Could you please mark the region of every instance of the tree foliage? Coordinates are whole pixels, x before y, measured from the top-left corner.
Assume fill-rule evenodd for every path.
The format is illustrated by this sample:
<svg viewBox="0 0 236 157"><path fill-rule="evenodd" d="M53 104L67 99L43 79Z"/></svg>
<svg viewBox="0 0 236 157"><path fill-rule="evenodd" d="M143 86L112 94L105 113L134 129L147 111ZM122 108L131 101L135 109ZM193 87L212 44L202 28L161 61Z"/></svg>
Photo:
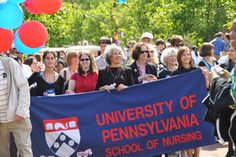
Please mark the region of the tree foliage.
<svg viewBox="0 0 236 157"><path fill-rule="evenodd" d="M50 15L32 15L27 13L27 19L33 19L41 21L47 28L49 32L49 37L48 46L59 46L76 44L80 41L87 40L92 43L96 44L101 36L107 36L112 37L115 32L123 32L124 36L119 38L124 43L130 40L138 39L143 32L152 32L155 38L162 38L166 40L173 34L178 34L183 35L189 44L197 44L211 40L214 34L220 31L227 31L232 21L235 17L236 3L233 3L233 0L160 0L127 0L126 4L122 5L113 0L91 0L87 1L83 0L66 0L58 13Z"/></svg>

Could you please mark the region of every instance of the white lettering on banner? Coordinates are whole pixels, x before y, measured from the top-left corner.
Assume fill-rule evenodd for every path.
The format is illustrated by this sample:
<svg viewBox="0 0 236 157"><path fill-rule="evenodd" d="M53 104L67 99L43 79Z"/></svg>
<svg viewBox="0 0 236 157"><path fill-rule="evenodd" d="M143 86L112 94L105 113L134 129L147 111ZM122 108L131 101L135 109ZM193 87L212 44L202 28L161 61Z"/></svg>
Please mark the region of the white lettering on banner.
<svg viewBox="0 0 236 157"><path fill-rule="evenodd" d="M92 150L90 149L85 150L83 153L82 151L77 153L77 157L89 157L87 156L92 155Z"/></svg>

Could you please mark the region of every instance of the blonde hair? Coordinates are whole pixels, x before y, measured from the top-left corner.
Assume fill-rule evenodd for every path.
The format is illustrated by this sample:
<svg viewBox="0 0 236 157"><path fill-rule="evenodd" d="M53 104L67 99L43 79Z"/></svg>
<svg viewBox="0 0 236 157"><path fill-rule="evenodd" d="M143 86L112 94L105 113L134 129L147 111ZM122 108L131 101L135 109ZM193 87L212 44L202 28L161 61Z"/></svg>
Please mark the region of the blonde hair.
<svg viewBox="0 0 236 157"><path fill-rule="evenodd" d="M74 58L78 56L78 51L74 50L71 50L66 52L66 56L65 60L67 65L70 66L71 65L71 61L73 57Z"/></svg>

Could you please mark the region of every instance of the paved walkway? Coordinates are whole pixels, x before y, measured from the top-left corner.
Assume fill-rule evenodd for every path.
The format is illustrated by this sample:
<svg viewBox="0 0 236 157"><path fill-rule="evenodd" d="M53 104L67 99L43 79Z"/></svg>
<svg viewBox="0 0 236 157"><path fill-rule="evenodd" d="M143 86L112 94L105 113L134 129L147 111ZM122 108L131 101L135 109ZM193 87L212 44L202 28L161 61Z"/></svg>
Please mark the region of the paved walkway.
<svg viewBox="0 0 236 157"><path fill-rule="evenodd" d="M224 145L217 143L217 144L206 146L201 148L200 157L224 157L226 154L228 149L228 145L224 144Z"/></svg>
<svg viewBox="0 0 236 157"><path fill-rule="evenodd" d="M227 152L228 146L227 144L222 145L222 144L217 143L215 144L206 146L202 147L201 146L200 157L223 157L225 156ZM170 155L168 156L170 157L180 157L177 155L172 154ZM186 152L184 156L183 154L182 157L187 157L187 156Z"/></svg>

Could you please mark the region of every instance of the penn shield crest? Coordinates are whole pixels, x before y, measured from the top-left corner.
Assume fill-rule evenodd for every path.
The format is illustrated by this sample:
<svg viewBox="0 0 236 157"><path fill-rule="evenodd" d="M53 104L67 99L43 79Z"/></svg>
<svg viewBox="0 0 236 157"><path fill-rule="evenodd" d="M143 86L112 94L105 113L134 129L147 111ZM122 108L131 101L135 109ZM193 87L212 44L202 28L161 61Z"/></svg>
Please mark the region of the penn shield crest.
<svg viewBox="0 0 236 157"><path fill-rule="evenodd" d="M43 120L44 129L46 142L50 150L55 154L60 157L69 157L77 150L81 139L78 123L78 118L76 117L67 117L69 118L55 119L47 120Z"/></svg>

